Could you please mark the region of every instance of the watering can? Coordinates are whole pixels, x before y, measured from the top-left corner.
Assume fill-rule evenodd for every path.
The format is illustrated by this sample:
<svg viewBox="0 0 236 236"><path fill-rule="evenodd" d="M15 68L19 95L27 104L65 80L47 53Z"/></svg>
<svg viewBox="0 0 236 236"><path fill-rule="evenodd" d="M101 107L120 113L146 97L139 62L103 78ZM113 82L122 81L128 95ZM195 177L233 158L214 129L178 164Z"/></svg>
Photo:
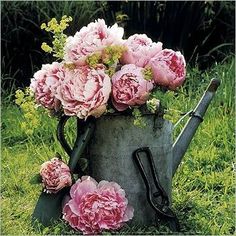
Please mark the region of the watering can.
<svg viewBox="0 0 236 236"><path fill-rule="evenodd" d="M98 181L104 180L117 182L125 191L130 205L134 207L134 216L130 225L143 225L148 226L155 225L161 220L168 222L170 228L174 231L179 231L179 223L171 207L172 179L199 125L203 120L204 115L220 83L218 79L212 79L208 87L194 110L186 114L191 116L174 143L172 136L174 126L171 122L163 118L163 113L159 111L155 115L144 111L143 118L146 124L146 128L139 128L133 125L133 116L125 114L106 114L95 121L91 118L84 122L78 119L78 135L73 148L70 147L66 141L64 133L64 126L69 117L62 117L58 126L58 139L62 146L70 157L68 164L72 172L77 168L77 162L83 153L89 160L89 174ZM46 193L42 193L37 204L32 218L40 220L44 225L48 225L49 220L59 218L61 214L61 209L54 207L58 212L52 211L51 216L49 209L44 209L49 214L43 215L43 202L45 198L50 198ZM58 202L62 201L63 191L58 193Z"/></svg>

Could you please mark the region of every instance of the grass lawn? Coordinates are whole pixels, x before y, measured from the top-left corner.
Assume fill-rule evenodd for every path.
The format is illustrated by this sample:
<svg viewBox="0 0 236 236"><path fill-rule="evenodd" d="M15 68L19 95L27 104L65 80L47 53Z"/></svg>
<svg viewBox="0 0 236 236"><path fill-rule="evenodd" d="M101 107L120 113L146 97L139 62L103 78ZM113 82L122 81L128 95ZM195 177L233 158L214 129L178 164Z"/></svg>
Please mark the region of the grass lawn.
<svg viewBox="0 0 236 236"><path fill-rule="evenodd" d="M216 77L220 79L222 83L206 114L204 121L200 126L173 180L173 207L180 221L182 233L187 234L233 234L235 230L235 176L233 168L235 149L234 127L235 123L234 90L234 68L235 62L232 58L223 64L216 65L208 71L201 73L195 68L188 70L188 78L179 95L173 99L169 106L172 110L166 116L174 122L178 120L178 110L186 112L196 105L211 78ZM38 172L41 164L53 156L55 152L60 152L65 158L66 156L56 139L56 131L57 120L42 115L40 127L35 130L34 135L30 136L26 135L19 125L23 119L22 114L17 106L3 98L2 104L1 143L1 220L2 231L0 235L20 234L18 235L35 234L44 235L73 234L77 233L61 221L51 227L35 229L31 227L31 215L41 190L41 185L33 185L29 183L30 178ZM171 234L165 226L158 231L155 227L145 228L126 228L117 233L128 234ZM175 137L183 126L183 121L174 133ZM69 134L70 141L73 137L73 131L70 127Z"/></svg>

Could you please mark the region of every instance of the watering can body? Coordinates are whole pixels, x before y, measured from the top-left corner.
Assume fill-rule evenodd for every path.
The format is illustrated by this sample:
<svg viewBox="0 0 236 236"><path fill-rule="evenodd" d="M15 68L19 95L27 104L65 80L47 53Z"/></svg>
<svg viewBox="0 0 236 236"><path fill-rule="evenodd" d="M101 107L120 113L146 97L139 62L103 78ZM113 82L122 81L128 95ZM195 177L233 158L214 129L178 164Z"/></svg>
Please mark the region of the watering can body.
<svg viewBox="0 0 236 236"><path fill-rule="evenodd" d="M95 179L99 181L104 179L110 181L114 181L121 185L121 186L125 191L130 204L134 207L135 214L132 222L136 225L150 225L155 224L155 213L147 201L145 185L138 169L131 154L140 147L147 146L151 151L154 157L154 161L161 184L168 195L171 199L172 171L172 162L173 158L172 151L172 131L173 127L172 123L160 117L157 117L151 114L142 116L147 126L143 129L133 125L133 116L117 115L105 116L98 120L97 120L93 137L89 145L89 153L90 173ZM144 163L146 169L149 170L147 174L150 179L152 178L148 167L148 163Z"/></svg>
<svg viewBox="0 0 236 236"><path fill-rule="evenodd" d="M144 128L135 127L133 123L134 118L132 116L122 115L111 115L102 117L96 121L96 124L93 137L89 145L88 152L90 167L90 175L94 177L97 181L104 180L118 182L125 191L130 204L134 207L134 216L132 223L136 225L150 225L155 224L155 213L147 201L145 185L139 171L132 157L132 153L137 149L144 146L148 147L153 154L155 167L159 176L160 182L168 196L171 197L172 165L173 156L172 153L172 130L173 126L172 123L154 115L149 114L142 116L147 126ZM148 162L144 163L148 178L151 180L150 168L148 166Z"/></svg>

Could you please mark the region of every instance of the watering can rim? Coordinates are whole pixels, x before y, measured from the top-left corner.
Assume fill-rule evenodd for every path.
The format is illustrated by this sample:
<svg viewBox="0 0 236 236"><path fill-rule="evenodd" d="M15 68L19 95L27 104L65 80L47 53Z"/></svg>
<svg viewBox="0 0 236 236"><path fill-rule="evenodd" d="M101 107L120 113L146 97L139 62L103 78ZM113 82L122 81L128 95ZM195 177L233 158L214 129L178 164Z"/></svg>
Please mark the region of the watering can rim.
<svg viewBox="0 0 236 236"><path fill-rule="evenodd" d="M164 114L164 107L160 104L162 103L158 103L157 106L156 111L154 112L149 111L146 105L143 105L140 107L139 108L140 111L143 116L154 116L163 118ZM116 111L112 113L108 112L109 113L104 114L100 117L98 118L100 119L104 117L108 117L111 116L111 117L115 116L115 117L119 116L123 116L132 117L132 111L127 109L127 110L120 112Z"/></svg>

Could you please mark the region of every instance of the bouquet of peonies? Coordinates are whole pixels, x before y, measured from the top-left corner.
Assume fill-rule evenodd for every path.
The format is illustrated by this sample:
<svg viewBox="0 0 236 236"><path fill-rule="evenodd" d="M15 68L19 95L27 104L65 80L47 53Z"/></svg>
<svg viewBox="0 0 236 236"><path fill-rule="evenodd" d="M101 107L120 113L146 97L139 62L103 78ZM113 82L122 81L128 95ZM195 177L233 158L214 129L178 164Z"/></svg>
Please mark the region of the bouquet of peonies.
<svg viewBox="0 0 236 236"><path fill-rule="evenodd" d="M54 113L61 112L68 116L76 116L81 119L85 119L90 116L98 117L107 112L115 110L121 112L127 109L139 108L141 105L146 104L152 93L157 90L162 88L173 90L182 85L184 81L186 73L185 66L185 60L182 54L169 49L163 49L161 42L154 42L144 34L137 34L130 36L127 40L123 39L124 29L115 24L111 27L108 27L103 19L99 19L84 27L72 37L60 37L64 39L60 41L55 38L53 48L44 43L41 47L48 52L54 52L54 55L61 58L61 62L54 62L50 64L43 65L41 69L35 73L30 86L35 98L36 103ZM48 31L60 31L60 25L53 20L47 24L41 26ZM57 40L60 44L60 48L55 42Z"/></svg>
<svg viewBox="0 0 236 236"><path fill-rule="evenodd" d="M100 19L87 25L73 36L68 37L63 33L72 17L63 16L59 24L54 17L48 24L43 23L41 28L54 34L52 46L42 43L42 50L53 54L58 60L50 64L43 65L41 69L35 73L31 81L30 87L25 94L21 91L16 92L16 102L26 110L36 102L37 106L46 108L51 114L73 116L86 120L90 116L99 117L108 112L122 112L128 109L135 111L144 105L152 104L152 94L159 90L174 90L183 84L186 75L185 60L182 54L169 49L163 49L161 42L154 42L144 34L134 34L127 39L123 39L124 29L115 24L111 27L107 26L104 20ZM112 230L119 229L122 225L133 217L133 208L129 205L124 191L117 183L105 181L98 183L92 178L88 176L84 176L75 181L70 169L60 158L56 157L42 165L40 172L45 194L58 194L64 187L70 187L70 195L64 200L63 217L73 228L87 234L99 233L103 230ZM27 117L35 117L32 108Z"/></svg>

